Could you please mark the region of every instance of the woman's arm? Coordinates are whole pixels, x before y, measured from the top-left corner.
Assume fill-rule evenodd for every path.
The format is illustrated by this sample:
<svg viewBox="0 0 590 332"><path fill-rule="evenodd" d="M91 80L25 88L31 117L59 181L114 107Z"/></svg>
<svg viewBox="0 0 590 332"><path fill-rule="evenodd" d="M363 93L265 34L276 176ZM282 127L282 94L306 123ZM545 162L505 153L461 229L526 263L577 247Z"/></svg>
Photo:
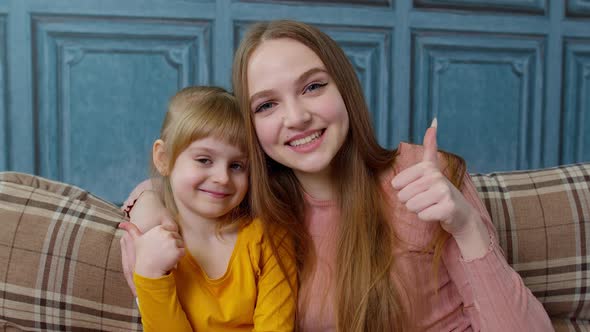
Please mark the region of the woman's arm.
<svg viewBox="0 0 590 332"><path fill-rule="evenodd" d="M436 222L452 236L447 242L442 257L449 274L455 285L461 285L468 283L470 287L458 287L466 313L470 316L475 331L553 331L551 323L543 307L524 284L518 274L508 265L495 240L495 230L470 178L466 175L460 190L455 187L444 174L447 165L439 160L436 138L436 122L433 123L424 136L424 147L415 149L412 153L417 162L398 173L392 181L393 188L399 190L398 197L408 210L417 214L418 218L425 222Z"/></svg>
<svg viewBox="0 0 590 332"><path fill-rule="evenodd" d="M475 330L488 331L553 331L552 325L546 312L541 304L524 284L519 274L509 266L496 240L496 232L488 213L480 199L470 176L466 175L463 184L462 192L467 201L477 210L480 218L479 222L487 229L490 236L488 248L484 256L467 260L462 257L461 251L455 241L447 245L443 254L443 260L451 278L456 283L460 280L465 280L469 283L472 295L462 294Z"/></svg>
<svg viewBox="0 0 590 332"><path fill-rule="evenodd" d="M122 208L128 211L131 222L137 226L141 232L146 232L156 226L174 223L173 218L163 204L157 192L153 191L150 180L145 180L136 187L132 192ZM133 240L127 232L126 232L120 240L122 263L123 270L126 281L133 294L137 296L133 279L133 275L135 259L135 245Z"/></svg>

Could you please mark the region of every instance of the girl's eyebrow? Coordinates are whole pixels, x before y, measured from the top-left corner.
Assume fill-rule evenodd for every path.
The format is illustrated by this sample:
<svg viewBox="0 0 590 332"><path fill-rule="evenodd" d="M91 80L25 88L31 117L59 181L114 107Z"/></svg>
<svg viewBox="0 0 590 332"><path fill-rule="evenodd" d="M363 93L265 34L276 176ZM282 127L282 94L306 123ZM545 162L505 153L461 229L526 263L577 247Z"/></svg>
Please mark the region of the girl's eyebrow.
<svg viewBox="0 0 590 332"><path fill-rule="evenodd" d="M201 152L213 155L218 154L224 152L220 149L216 148L202 147L204 146L199 146L195 147L191 147L189 151L194 152ZM247 158L247 153L242 151L242 152L231 157L238 159Z"/></svg>
<svg viewBox="0 0 590 332"><path fill-rule="evenodd" d="M326 73L327 73L326 69L319 67L314 67L310 69L309 69L299 76L296 81L296 85L300 85L304 83L305 81L309 79L309 77L319 72ZM268 89L267 90L263 90L258 92L254 94L250 97L250 100L253 101L259 98L262 98L271 94L272 90Z"/></svg>

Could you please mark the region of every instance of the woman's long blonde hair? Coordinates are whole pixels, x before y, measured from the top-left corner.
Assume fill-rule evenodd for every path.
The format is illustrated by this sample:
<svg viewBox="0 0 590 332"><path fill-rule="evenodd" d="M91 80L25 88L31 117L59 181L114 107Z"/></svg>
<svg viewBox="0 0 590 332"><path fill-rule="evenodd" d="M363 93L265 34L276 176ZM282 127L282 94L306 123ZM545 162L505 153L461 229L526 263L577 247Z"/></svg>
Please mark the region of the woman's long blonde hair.
<svg viewBox="0 0 590 332"><path fill-rule="evenodd" d="M272 223L282 224L291 232L296 244L296 254L300 278L305 278L308 261L311 252L310 238L303 224L305 217L302 189L292 170L276 162L267 156L259 145L250 108L247 71L249 59L253 51L266 40L286 38L298 41L312 50L321 60L340 91L348 112L350 127L346 140L332 162L334 191L339 194L338 202L341 218L338 237L337 257L334 274L336 285L336 298L331 300L336 307L338 331L400 331L409 328L409 311L401 305L402 289L393 272L394 262L393 250L396 238L386 213L388 203L381 188L380 175L392 168L397 153L383 148L377 142L359 81L349 60L336 42L318 29L300 22L282 20L256 24L250 28L236 52L233 67L233 88L246 120L247 140L251 155L251 200L254 214ZM448 233L440 232L433 243L435 250L435 266L439 262L442 246L448 237ZM463 168L456 165L457 178L462 178Z"/></svg>
<svg viewBox="0 0 590 332"><path fill-rule="evenodd" d="M173 169L177 158L190 144L196 140L212 136L238 147L244 151L248 151L244 139L246 135L243 117L239 110L238 103L234 96L222 88L205 86L194 86L184 88L178 92L170 99L167 111L160 132L160 139L164 142L165 162L168 173ZM155 186L159 191L165 206L169 209L175 218L177 218L178 210L174 200L170 183L169 175L162 175L152 161L152 179L157 182ZM236 222L249 223L251 212L249 206L249 199L246 198L219 223L219 227Z"/></svg>

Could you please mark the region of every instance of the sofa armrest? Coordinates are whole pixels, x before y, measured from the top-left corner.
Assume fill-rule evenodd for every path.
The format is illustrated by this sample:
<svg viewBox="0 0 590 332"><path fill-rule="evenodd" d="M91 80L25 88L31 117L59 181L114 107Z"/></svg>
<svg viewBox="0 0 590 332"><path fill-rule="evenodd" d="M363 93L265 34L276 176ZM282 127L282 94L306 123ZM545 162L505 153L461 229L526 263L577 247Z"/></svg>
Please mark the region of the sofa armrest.
<svg viewBox="0 0 590 332"><path fill-rule="evenodd" d="M117 230L117 224L125 218L117 207L77 187L31 175L13 172L0 172L0 290L2 297L0 304L0 325L8 329L32 331L57 330L84 330L141 331L139 314L132 295L127 286L122 273L119 243L121 232Z"/></svg>

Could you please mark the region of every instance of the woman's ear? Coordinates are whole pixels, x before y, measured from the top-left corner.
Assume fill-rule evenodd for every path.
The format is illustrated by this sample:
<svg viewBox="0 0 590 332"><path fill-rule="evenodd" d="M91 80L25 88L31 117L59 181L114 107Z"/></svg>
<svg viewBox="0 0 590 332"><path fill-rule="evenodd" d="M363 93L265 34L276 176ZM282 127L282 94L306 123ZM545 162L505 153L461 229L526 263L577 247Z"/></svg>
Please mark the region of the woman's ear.
<svg viewBox="0 0 590 332"><path fill-rule="evenodd" d="M165 147L164 141L161 139L157 139L153 145L152 154L153 158L153 162L160 175L165 176L169 176L168 162L168 158Z"/></svg>

